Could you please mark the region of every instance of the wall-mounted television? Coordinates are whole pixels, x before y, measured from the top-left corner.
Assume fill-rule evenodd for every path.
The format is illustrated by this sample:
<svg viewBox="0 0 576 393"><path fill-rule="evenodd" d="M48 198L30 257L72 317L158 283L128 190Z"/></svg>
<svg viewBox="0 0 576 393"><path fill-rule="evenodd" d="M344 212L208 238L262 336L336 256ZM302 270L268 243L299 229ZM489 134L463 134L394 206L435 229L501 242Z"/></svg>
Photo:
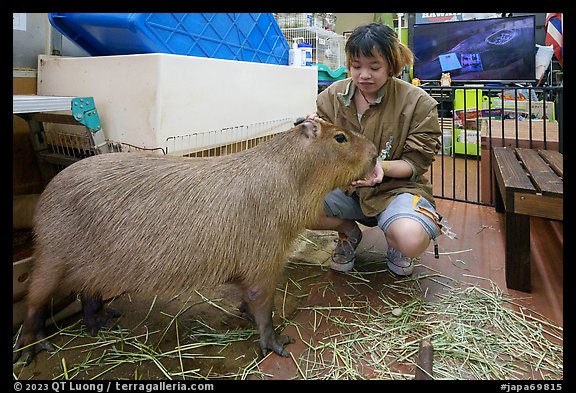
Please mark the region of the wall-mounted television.
<svg viewBox="0 0 576 393"><path fill-rule="evenodd" d="M471 82L532 82L536 80L535 73L535 15L524 16L421 24L415 24L413 31L413 47L414 57L413 76L423 81L439 81L443 73L450 73L452 81Z"/></svg>

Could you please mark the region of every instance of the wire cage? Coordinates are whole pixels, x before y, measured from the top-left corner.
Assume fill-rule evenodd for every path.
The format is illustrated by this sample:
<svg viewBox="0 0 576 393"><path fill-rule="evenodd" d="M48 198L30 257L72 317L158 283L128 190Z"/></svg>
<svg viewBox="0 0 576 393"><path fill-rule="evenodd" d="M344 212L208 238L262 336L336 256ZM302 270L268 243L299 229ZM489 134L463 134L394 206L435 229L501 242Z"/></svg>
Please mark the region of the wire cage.
<svg viewBox="0 0 576 393"><path fill-rule="evenodd" d="M89 131L83 125L57 124L45 122L43 125L43 130L42 135L45 142L45 148L39 152L43 162L43 170L46 171L47 178L50 179L66 167L77 161L90 156L101 154L103 151L110 152L155 151L167 154L166 150L162 147L154 148L145 148L132 145L107 139L105 143L106 147L94 145L94 141L90 136Z"/></svg>
<svg viewBox="0 0 576 393"><path fill-rule="evenodd" d="M237 125L218 129L192 132L167 138L166 147L169 151L178 151L180 155L188 157L196 157L219 156L234 153L252 148L260 143L270 139L276 135L293 127L293 118L284 118L243 125Z"/></svg>
<svg viewBox="0 0 576 393"><path fill-rule="evenodd" d="M216 156L230 154L251 148L272 137L293 127L293 118L283 118L273 120L209 130L191 131L167 138L165 145L161 147L144 148L123 142L106 139L107 151L111 153L116 152L156 152L162 154L176 154L181 156L194 157ZM50 158L49 163L52 170L52 176L70 164L83 158L102 153L101 149L95 146L86 129L81 126L45 123L43 133L46 143L46 149L41 156Z"/></svg>
<svg viewBox="0 0 576 393"><path fill-rule="evenodd" d="M273 15L280 28L316 27L334 32L336 20L336 16L331 13L275 13Z"/></svg>
<svg viewBox="0 0 576 393"><path fill-rule="evenodd" d="M345 67L345 55L344 51L345 37L333 31L335 19L331 14L291 13L275 14L274 15L285 37L291 46L295 39L300 39L312 45L312 64L323 64L333 70Z"/></svg>

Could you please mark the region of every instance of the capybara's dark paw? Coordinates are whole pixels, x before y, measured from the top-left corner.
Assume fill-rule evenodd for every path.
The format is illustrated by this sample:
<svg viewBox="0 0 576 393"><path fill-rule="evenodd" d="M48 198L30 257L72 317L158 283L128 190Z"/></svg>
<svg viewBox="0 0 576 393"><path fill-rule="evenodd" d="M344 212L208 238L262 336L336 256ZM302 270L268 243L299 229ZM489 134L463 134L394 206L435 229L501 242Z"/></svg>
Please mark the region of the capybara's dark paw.
<svg viewBox="0 0 576 393"><path fill-rule="evenodd" d="M44 335L38 335L37 338L29 339L23 338L25 337L20 337L16 345L16 347L13 353L13 363L19 363L28 366L36 355L40 352L44 350L49 351L54 351L55 349L51 343L46 340Z"/></svg>
<svg viewBox="0 0 576 393"><path fill-rule="evenodd" d="M276 336L272 339L267 340L263 343L261 339L260 346L263 356L266 356L269 350L273 351L279 355L285 357L289 357L290 353L284 347L285 345L290 344L296 342L290 336L286 335L274 335Z"/></svg>
<svg viewBox="0 0 576 393"><path fill-rule="evenodd" d="M111 308L102 308L99 312L93 313L84 316L84 323L88 332L92 336L96 336L101 328L106 326L111 323L114 318L121 316L121 313Z"/></svg>

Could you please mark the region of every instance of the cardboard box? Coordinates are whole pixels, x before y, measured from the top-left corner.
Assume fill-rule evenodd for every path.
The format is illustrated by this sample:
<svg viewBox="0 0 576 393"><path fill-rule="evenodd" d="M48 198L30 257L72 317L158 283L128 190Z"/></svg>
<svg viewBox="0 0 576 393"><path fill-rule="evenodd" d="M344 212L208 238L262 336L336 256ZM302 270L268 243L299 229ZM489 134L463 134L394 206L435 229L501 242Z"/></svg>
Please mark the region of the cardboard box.
<svg viewBox="0 0 576 393"><path fill-rule="evenodd" d="M504 115L514 115L517 111L519 115L526 117L531 114L533 118L540 119L544 118L544 102L542 101L504 100ZM555 111L554 102L550 101L546 101L546 118L551 121L555 121ZM502 111L502 100L497 98L491 98L492 107L492 111Z"/></svg>
<svg viewBox="0 0 576 393"><path fill-rule="evenodd" d="M555 106L554 102L547 101L544 107L544 102L540 101L541 102L531 102L531 111L532 115L539 119L547 119L551 121L555 121ZM544 112L545 109L545 114Z"/></svg>

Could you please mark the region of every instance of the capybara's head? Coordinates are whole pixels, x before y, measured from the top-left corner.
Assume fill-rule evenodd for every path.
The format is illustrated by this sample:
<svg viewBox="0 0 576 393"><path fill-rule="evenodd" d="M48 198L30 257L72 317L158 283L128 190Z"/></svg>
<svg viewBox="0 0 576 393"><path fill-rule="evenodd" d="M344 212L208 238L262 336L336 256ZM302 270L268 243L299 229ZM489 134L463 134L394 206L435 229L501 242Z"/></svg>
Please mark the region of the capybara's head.
<svg viewBox="0 0 576 393"><path fill-rule="evenodd" d="M310 161L307 165L314 165L319 176L324 178L323 182L332 182L333 187L348 187L352 181L367 177L371 174L377 160L377 150L373 142L357 132L346 130L320 118L313 120L305 120L299 123L296 127L301 134L305 144Z"/></svg>

